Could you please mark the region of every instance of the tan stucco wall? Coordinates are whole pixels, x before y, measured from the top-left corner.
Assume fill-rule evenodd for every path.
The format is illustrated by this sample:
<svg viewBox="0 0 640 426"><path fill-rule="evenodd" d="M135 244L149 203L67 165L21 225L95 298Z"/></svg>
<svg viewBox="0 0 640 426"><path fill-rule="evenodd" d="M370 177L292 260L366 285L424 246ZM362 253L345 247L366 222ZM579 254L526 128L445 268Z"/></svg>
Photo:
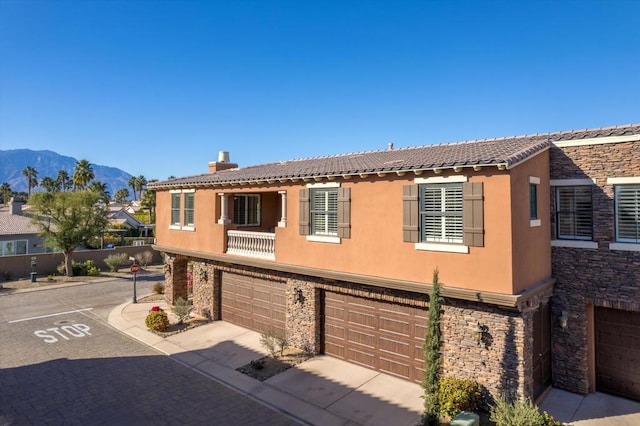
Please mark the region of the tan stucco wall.
<svg viewBox="0 0 640 426"><path fill-rule="evenodd" d="M513 278L514 292L518 293L526 288L551 276L550 213L549 160L549 152L545 151L512 169L511 174L511 204L512 220ZM537 177L541 179L537 189L538 218L541 222L540 226L530 227L529 194L529 177Z"/></svg>
<svg viewBox="0 0 640 426"><path fill-rule="evenodd" d="M466 169L460 174L466 174L471 181L484 183L484 217L485 247L470 247L470 253L464 254L416 250L414 244L402 242L402 186L413 183L414 175L339 179L335 179L341 186L351 188L351 239L341 239L341 244L313 242L298 233L299 213L299 190L306 186L302 181L285 185L254 185L249 188L221 188L197 189L195 197L195 232L169 229L170 207L169 191L157 191L157 237L159 245L220 254L225 253L225 229L235 229L235 225L225 226L217 224L220 214L220 193L245 193L270 192L263 196L264 224L279 220L279 201L276 191L287 190L287 227L276 229L276 261L280 263L306 266L336 271L429 283L434 269L439 268L441 282L447 286L510 294L514 294L550 275L548 187L548 156L543 153L507 172L489 168L476 172ZM541 177L538 197L542 226L529 229L528 202L528 179L530 175ZM432 173L424 173L421 177L436 176Z"/></svg>

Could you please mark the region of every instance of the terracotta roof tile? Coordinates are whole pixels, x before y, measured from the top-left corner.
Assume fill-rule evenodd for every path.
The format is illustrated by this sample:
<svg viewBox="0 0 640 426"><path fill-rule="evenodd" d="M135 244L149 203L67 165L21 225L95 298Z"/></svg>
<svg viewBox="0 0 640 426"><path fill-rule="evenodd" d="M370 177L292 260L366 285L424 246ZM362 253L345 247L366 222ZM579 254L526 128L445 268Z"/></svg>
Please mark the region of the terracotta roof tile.
<svg viewBox="0 0 640 426"><path fill-rule="evenodd" d="M240 183L297 178L310 178L324 176L357 175L362 173L424 170L462 166L485 165L504 165L509 168L547 148L554 141L582 139L607 136L617 136L640 133L640 124L623 126L500 138L384 150L352 153L321 157L298 159L273 163L223 170L213 173L172 179L148 184L148 188L167 188L200 185Z"/></svg>

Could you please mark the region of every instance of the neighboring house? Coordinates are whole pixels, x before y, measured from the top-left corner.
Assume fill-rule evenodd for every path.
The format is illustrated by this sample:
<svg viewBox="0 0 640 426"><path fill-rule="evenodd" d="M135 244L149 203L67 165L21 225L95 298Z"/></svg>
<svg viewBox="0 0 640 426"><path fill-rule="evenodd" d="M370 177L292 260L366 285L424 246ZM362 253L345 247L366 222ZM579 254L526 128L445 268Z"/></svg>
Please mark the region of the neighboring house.
<svg viewBox="0 0 640 426"><path fill-rule="evenodd" d="M500 394L538 397L550 384L581 393L600 389L640 400L639 382L640 348L640 125L619 127L475 141L386 150L295 160L241 168L227 161L209 163L209 173L148 184L157 193L156 249L165 253L165 296L169 303L187 295L187 274L193 276L193 305L198 314L235 323L257 331L285 330L292 345L317 353L323 353L420 383L423 375L423 349L433 271L438 269L443 300L441 313L443 375L477 379L495 398ZM617 344L625 348L624 363L613 363L609 356ZM615 343L603 335L616 328Z"/></svg>
<svg viewBox="0 0 640 426"><path fill-rule="evenodd" d="M115 225L129 229L143 229L143 224L137 219L128 211L127 207L116 203L112 203L107 206L107 215L109 222L111 226Z"/></svg>
<svg viewBox="0 0 640 426"><path fill-rule="evenodd" d="M22 213L22 203L12 198L7 207L0 208L0 256L32 254L43 253L47 251L43 238L38 235L39 231L37 226L31 223L31 217Z"/></svg>
<svg viewBox="0 0 640 426"><path fill-rule="evenodd" d="M133 215L134 214L138 213L142 208L141 206L141 202L138 200L133 200L130 202L125 206L124 207L127 212Z"/></svg>

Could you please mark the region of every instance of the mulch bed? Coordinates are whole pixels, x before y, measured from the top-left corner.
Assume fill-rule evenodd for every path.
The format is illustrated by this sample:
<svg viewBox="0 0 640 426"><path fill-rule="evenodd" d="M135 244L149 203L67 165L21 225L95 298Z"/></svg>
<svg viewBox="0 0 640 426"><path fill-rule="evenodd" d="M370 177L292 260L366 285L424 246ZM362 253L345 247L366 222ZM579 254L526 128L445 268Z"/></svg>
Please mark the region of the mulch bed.
<svg viewBox="0 0 640 426"><path fill-rule="evenodd" d="M313 357L314 355L296 348L286 348L282 355L278 354L274 357L266 356L252 362L236 369L240 372L261 381L264 381L297 365Z"/></svg>

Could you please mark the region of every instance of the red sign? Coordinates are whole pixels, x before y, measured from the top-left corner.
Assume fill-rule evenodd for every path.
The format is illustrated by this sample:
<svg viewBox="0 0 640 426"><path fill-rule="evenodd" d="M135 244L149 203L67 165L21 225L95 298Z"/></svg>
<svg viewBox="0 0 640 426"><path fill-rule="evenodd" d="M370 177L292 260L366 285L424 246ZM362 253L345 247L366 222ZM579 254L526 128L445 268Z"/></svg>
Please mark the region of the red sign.
<svg viewBox="0 0 640 426"><path fill-rule="evenodd" d="M131 272L135 274L138 273L139 269L139 265L135 264L133 264L130 268Z"/></svg>

